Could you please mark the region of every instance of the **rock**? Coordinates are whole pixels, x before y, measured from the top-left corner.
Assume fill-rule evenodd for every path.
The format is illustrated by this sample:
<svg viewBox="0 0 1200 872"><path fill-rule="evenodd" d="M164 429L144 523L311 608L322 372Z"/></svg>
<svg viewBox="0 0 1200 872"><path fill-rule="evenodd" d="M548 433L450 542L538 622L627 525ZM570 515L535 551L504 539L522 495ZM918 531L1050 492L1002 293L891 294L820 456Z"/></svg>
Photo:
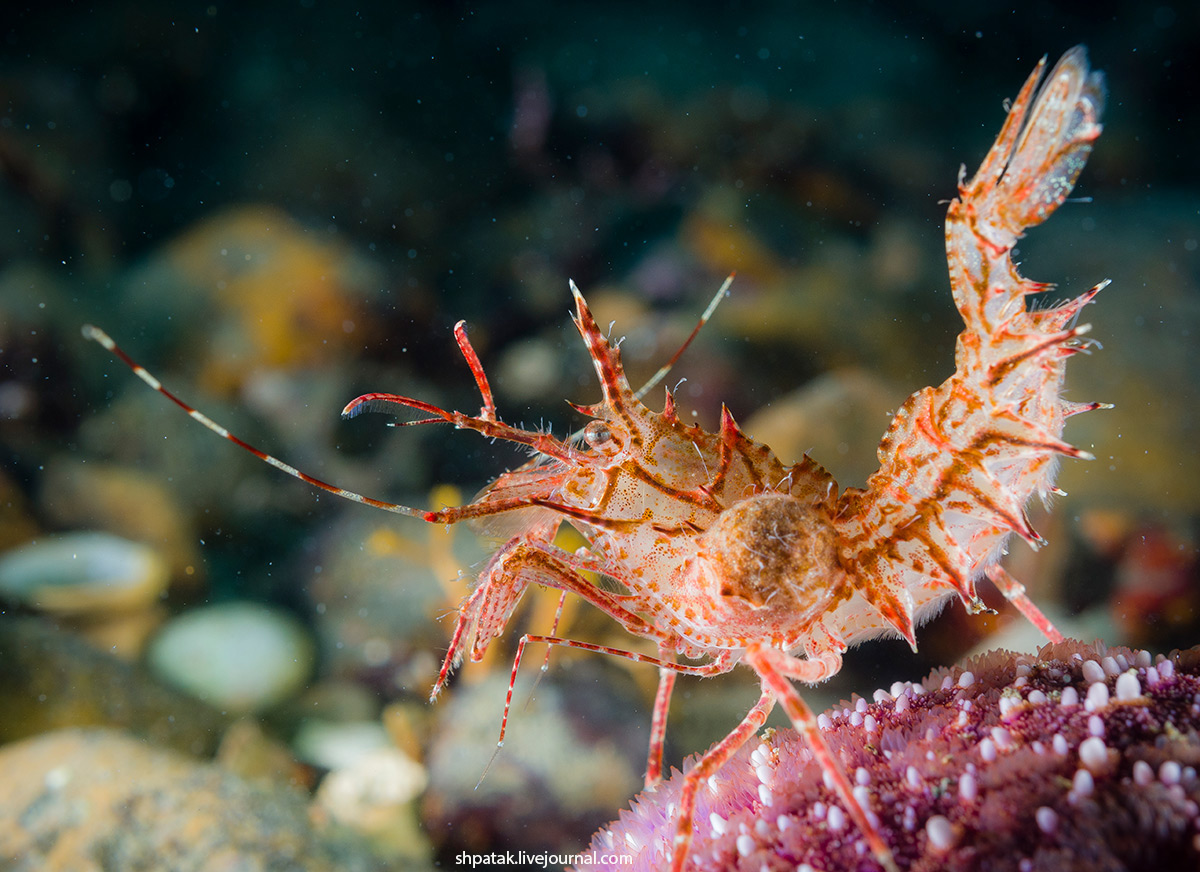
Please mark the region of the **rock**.
<svg viewBox="0 0 1200 872"><path fill-rule="evenodd" d="M287 745L270 733L252 716L245 716L233 722L225 732L213 761L223 769L251 782L265 782L273 784L289 784L295 787L311 788L316 780L316 773L308 766L298 761Z"/></svg>
<svg viewBox="0 0 1200 872"><path fill-rule="evenodd" d="M406 868L413 860L430 861L432 850L428 838L420 831L416 800L426 788L428 777L424 766L392 743L388 730L380 720L334 721L309 717L300 727L292 742L297 754L309 763L330 770L321 783L314 798L315 804L336 820L363 836L376 854Z"/></svg>
<svg viewBox="0 0 1200 872"><path fill-rule="evenodd" d="M0 595L29 606L49 612L71 615L87 613L126 612L144 609L156 602L165 589L168 575L166 563L153 548L104 533L82 532L40 538L0 555Z"/></svg>
<svg viewBox="0 0 1200 872"><path fill-rule="evenodd" d="M288 789L253 785L219 768L153 746L118 731L103 729L70 729L44 735L0 748L0 855L11 872L58 869L92 872L115 869L172 869L193 872L261 872L298 869L315 872L367 872L385 867L336 827L313 827L303 795Z"/></svg>
<svg viewBox="0 0 1200 872"><path fill-rule="evenodd" d="M39 508L59 527L105 530L118 536L150 545L162 554L169 566L172 582L192 588L203 577L204 565L196 543L200 537L192 520L160 477L132 467L115 464L81 462L74 458L56 457L48 466L40 487L38 499Z"/></svg>
<svg viewBox="0 0 1200 872"><path fill-rule="evenodd" d="M457 685L447 704L438 707L434 740L427 757L431 785L424 798L422 814L427 831L440 840L439 856L448 860L462 851L572 851L582 844L593 823L624 803L641 782L649 718L629 716L636 703L610 685L611 672L601 676L596 664L583 660L573 664L569 677L561 666L540 683L531 702L526 706L527 684L519 683L503 747L497 753L496 744L509 671L502 668L477 683Z"/></svg>
<svg viewBox="0 0 1200 872"><path fill-rule="evenodd" d="M229 720L200 701L160 684L144 669L98 649L40 617L0 617L0 741L12 741L63 727L95 725L117 726L162 745L197 755L212 754Z"/></svg>
<svg viewBox="0 0 1200 872"><path fill-rule="evenodd" d="M380 747L359 753L352 762L330 773L322 782L315 798L316 804L330 814L332 818L364 836L377 855L409 868L414 860L429 861L432 849L427 837L420 831L415 800L425 788L428 780L425 768L395 747Z"/></svg>
<svg viewBox="0 0 1200 872"><path fill-rule="evenodd" d="M149 667L167 682L220 709L238 713L260 711L277 704L299 691L311 676L315 656L313 643L306 630L292 616L262 605L246 602L231 602L192 610L170 621L150 644L147 655Z"/></svg>
<svg viewBox="0 0 1200 872"><path fill-rule="evenodd" d="M311 718L305 720L298 729L292 743L299 757L311 764L332 770L347 768L368 755L390 747L388 732L378 720L335 722L323 719Z"/></svg>
<svg viewBox="0 0 1200 872"><path fill-rule="evenodd" d="M165 612L158 603L166 590L170 574L167 561L157 548L100 532L82 532L39 538L0 556L0 596L56 616L99 648L131 660L138 658L147 638L161 622Z"/></svg>

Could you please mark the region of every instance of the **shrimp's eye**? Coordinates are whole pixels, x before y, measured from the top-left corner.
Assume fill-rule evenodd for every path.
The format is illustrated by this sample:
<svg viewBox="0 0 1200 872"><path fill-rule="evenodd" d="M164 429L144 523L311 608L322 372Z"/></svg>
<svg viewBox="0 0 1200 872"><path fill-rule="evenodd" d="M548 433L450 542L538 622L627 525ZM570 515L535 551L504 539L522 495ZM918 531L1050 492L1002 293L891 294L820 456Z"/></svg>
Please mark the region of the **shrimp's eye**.
<svg viewBox="0 0 1200 872"><path fill-rule="evenodd" d="M599 451L610 453L618 448L607 423L597 420L593 420L586 425L583 432L584 439L588 446Z"/></svg>

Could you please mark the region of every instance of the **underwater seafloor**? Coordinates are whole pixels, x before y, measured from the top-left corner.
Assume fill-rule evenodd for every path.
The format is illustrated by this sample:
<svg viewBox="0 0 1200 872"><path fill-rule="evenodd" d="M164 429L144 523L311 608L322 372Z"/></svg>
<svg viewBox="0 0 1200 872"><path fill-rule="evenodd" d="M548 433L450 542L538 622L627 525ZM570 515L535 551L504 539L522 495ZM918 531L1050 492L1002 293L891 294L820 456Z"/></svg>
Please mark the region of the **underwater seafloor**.
<svg viewBox="0 0 1200 872"><path fill-rule="evenodd" d="M670 374L681 413L714 430L721 405L790 464L807 451L846 487L864 482L891 414L910 392L949 376L959 322L948 293L941 222L960 164L976 167L1035 60L1083 42L1110 87L1102 137L1070 203L1021 245L1022 272L1073 295L1106 277L1114 281L1086 312L1100 346L1068 367L1068 397L1116 406L1069 422L1066 436L1098 459L1064 463L1053 511L1030 510L1049 545L1035 554L1017 542L1007 564L1067 635L1164 652L1200 643L1198 405L1200 313L1200 174L1196 169L1199 12L1187 4L1106 4L1089 19L1043 10L952 11L936 3L849 6L440 4L347 6L308 0L261 5L112 3L19 10L0 23L0 827L0 865L13 869L130 869L170 844L173 868L459 869L466 854L577 852L641 787L656 669L559 649L534 690L543 651L532 651L519 679L505 747L493 758L515 639L552 626L558 597L536 590L484 663L464 665L436 705L427 703L468 577L493 546L479 530L430 527L316 493L197 425L79 331L86 321L102 327L175 392L241 437L315 476L359 492L420 507L464 501L524 454L445 427L389 428L383 415L339 421L341 406L365 391L391 391L474 414L481 401L451 331L464 318L506 420L568 432L579 422L564 401L594 402L600 392L568 314L570 277L617 337L635 387L675 353L726 274L737 271L731 294ZM956 605L921 630L919 655L894 640L852 650L841 675L804 695L817 710L1001 644L1033 651L1037 637L988 589L997 614L969 617ZM670 766L727 734L757 697L751 673L741 668L719 679L680 679L666 740ZM568 604L562 634L619 648L631 644L604 615Z"/></svg>

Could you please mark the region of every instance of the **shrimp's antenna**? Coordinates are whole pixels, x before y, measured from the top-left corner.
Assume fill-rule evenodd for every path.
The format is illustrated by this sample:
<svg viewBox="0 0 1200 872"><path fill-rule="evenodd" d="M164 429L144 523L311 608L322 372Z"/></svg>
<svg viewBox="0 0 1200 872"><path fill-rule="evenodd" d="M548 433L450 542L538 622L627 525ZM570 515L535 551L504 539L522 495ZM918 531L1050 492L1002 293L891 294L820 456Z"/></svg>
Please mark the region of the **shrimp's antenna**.
<svg viewBox="0 0 1200 872"><path fill-rule="evenodd" d="M398 514L428 520L429 512L399 504L382 501L334 485L309 475L244 441L219 424L172 393L152 374L132 358L102 330L90 324L81 327L84 338L98 343L128 366L144 383L173 402L204 427L229 441L283 472L319 489L351 501Z"/></svg>

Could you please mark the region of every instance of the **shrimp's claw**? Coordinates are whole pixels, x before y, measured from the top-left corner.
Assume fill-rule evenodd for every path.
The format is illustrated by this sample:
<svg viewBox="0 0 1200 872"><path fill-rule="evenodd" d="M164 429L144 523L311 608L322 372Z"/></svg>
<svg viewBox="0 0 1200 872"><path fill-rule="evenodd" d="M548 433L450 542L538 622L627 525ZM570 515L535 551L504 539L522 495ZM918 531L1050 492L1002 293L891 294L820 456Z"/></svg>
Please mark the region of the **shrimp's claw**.
<svg viewBox="0 0 1200 872"><path fill-rule="evenodd" d="M1065 53L1033 96L1047 61L1043 58L1031 74L1013 104L1001 133L971 182L960 186L960 197L975 213L979 232L998 249L1008 249L1025 229L1041 223L1065 201L1079 176L1102 129L1099 119L1105 100L1103 73L1089 70L1085 48L1078 45Z"/></svg>

